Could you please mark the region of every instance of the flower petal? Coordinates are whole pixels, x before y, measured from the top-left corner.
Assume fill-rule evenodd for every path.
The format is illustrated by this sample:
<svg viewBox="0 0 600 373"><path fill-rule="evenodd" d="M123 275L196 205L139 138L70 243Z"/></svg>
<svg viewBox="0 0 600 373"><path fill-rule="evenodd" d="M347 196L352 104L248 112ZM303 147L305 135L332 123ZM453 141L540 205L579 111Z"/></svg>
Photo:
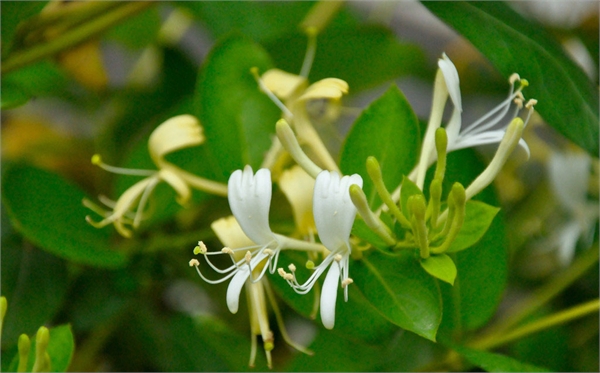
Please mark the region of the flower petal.
<svg viewBox="0 0 600 373"><path fill-rule="evenodd" d="M327 78L316 82L309 86L298 100L324 99L338 99L342 97L342 95L348 93L349 87L347 83L343 80L335 78Z"/></svg>
<svg viewBox="0 0 600 373"><path fill-rule="evenodd" d="M438 66L441 70L443 74L446 84L448 92L455 107L462 113L462 106L459 79L458 73L455 66L444 52L441 59L438 60Z"/></svg>
<svg viewBox="0 0 600 373"><path fill-rule="evenodd" d="M346 246L356 214L356 209L351 200L349 194L349 188L351 184L356 184L362 187L363 183L362 178L357 174L350 176L345 176L340 179L340 175L335 171L322 171L316 178L313 200L313 210L315 222L321 241L329 250L334 251Z"/></svg>
<svg viewBox="0 0 600 373"><path fill-rule="evenodd" d="M307 84L306 78L283 71L279 69L270 69L263 74L261 78L266 87L274 93L278 97L284 100L290 99L295 94L301 91Z"/></svg>
<svg viewBox="0 0 600 373"><path fill-rule="evenodd" d="M181 205L185 205L190 199L192 194L190 188L186 182L179 176L178 172L178 168L169 164L165 164L158 173L159 177L167 183L176 191L177 195L176 201Z"/></svg>
<svg viewBox="0 0 600 373"><path fill-rule="evenodd" d="M333 329L335 322L335 309L340 273L340 269L337 262L333 262L331 265L323 284L320 302L320 313L323 324L327 329Z"/></svg>
<svg viewBox="0 0 600 373"><path fill-rule="evenodd" d="M203 130L197 118L187 114L173 117L164 122L155 129L150 136L148 143L149 152L156 165L160 167L165 162L163 158L167 154L176 150L192 146L201 145L204 141Z"/></svg>
<svg viewBox="0 0 600 373"><path fill-rule="evenodd" d="M243 286L249 278L250 274L250 270L249 265L245 264L240 266L237 272L233 277L228 287L226 297L226 301L230 312L234 314L237 313L239 306L239 297ZM253 258L250 262L250 267L253 269L263 260L269 256L263 253L260 253Z"/></svg>
<svg viewBox="0 0 600 373"><path fill-rule="evenodd" d="M234 216L229 216L212 222L211 227L223 245L232 249L247 247L254 245L254 242L249 239L243 231Z"/></svg>
<svg viewBox="0 0 600 373"><path fill-rule="evenodd" d="M282 173L279 179L278 184L290 203L294 214L294 219L301 235L305 235L315 231L315 225L312 212L313 198L313 193L315 180L300 167L296 165Z"/></svg>
<svg viewBox="0 0 600 373"><path fill-rule="evenodd" d="M560 204L571 212L577 210L580 206L585 205L590 172L591 160L589 156L585 154L563 154L555 152L551 156L548 162L548 169L551 186Z"/></svg>
<svg viewBox="0 0 600 373"><path fill-rule="evenodd" d="M269 169L259 169L254 176L251 166L247 166L242 170L236 170L231 176L228 183L228 198L230 207L239 224L246 235L257 244L266 245L274 239L272 231L270 229L268 219L272 192L271 177Z"/></svg>

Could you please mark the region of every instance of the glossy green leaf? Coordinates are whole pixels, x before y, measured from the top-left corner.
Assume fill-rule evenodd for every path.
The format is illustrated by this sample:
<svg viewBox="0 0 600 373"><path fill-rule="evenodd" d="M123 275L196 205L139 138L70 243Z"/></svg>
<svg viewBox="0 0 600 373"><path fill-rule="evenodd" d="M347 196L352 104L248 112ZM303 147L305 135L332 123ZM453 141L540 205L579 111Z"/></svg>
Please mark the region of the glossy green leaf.
<svg viewBox="0 0 600 373"><path fill-rule="evenodd" d="M468 248L477 243L489 228L500 209L479 201L467 201L466 206L466 214L464 222L457 236L448 249L447 252L457 252Z"/></svg>
<svg viewBox="0 0 600 373"><path fill-rule="evenodd" d="M524 19L506 4L501 2L436 2L424 1L423 5L463 35L490 60L507 79L510 74L517 72L531 84L524 92L525 96L534 98L539 101L535 108L550 125L594 156L598 156L599 118L599 98L597 86L589 80L583 71L568 57L560 44L547 32L539 26Z"/></svg>
<svg viewBox="0 0 600 373"><path fill-rule="evenodd" d="M440 292L437 282L422 269L418 263L418 259L411 253L405 252L398 256L389 256L376 252L372 252L360 261L356 262L352 269L352 276L354 283L377 310L391 322L401 327L428 339L435 341L437 330L442 318L442 308Z"/></svg>
<svg viewBox="0 0 600 373"><path fill-rule="evenodd" d="M93 266L112 268L122 266L126 263L126 257L123 253L112 250L108 240L110 231L106 229L101 230L94 228L85 221L85 216L90 213L81 203L85 195L80 189L56 174L27 165L14 165L4 172L2 183L3 187L2 198L16 229L28 239L41 248L55 255L77 263Z"/></svg>
<svg viewBox="0 0 600 373"><path fill-rule="evenodd" d="M203 125L207 140L205 144L211 152L215 170L219 170L220 177L225 181L233 171L249 164L256 169L261 163L265 152L269 149L276 122L280 117L279 110L260 89L249 70L255 66L262 73L272 67L269 55L259 46L246 37L234 35L218 43L208 56L197 83L195 101L197 116Z"/></svg>
<svg viewBox="0 0 600 373"><path fill-rule="evenodd" d="M416 45L400 42L394 33L384 27L373 25L354 25L350 27L330 27L317 37L317 51L309 77L311 81L332 77L343 79L349 84L351 94L356 92L375 87L398 77L413 74L420 75L429 68L423 51ZM267 46L278 68L296 74L300 72L306 49L307 39L305 35L300 33L296 33Z"/></svg>
<svg viewBox="0 0 600 373"><path fill-rule="evenodd" d="M416 162L419 140L419 130L417 118L405 97L396 86L391 86L383 95L368 106L355 122L346 139L341 152L340 167L342 172L347 175L357 173L361 175L364 182L363 189L371 206L378 207L381 203L379 198L366 170L366 159L370 156L376 157L380 165L385 183L389 190L395 189L402 180L402 176L409 173Z"/></svg>
<svg viewBox="0 0 600 373"><path fill-rule="evenodd" d="M312 2L218 2L196 1L194 2L179 2L177 5L188 9L207 27L216 39L234 31L247 36L258 42L263 42L276 39L295 29L294 25L298 25L312 6Z"/></svg>
<svg viewBox="0 0 600 373"><path fill-rule="evenodd" d="M449 256L445 254L439 255L434 255L420 261L421 266L431 275L453 285L457 274L456 266L453 261Z"/></svg>
<svg viewBox="0 0 600 373"><path fill-rule="evenodd" d="M68 368L75 349L75 344L74 337L72 333L70 325L62 325L49 329L50 335L47 351L49 356L50 356L51 366L50 372L66 372ZM28 361L27 371L32 371L35 361L36 338L36 334L29 335L31 343ZM9 371L16 372L19 362L19 358L17 354L12 360L10 366Z"/></svg>
<svg viewBox="0 0 600 373"><path fill-rule="evenodd" d="M465 347L459 347L455 349L467 360L471 363L489 372L547 372L547 369L521 362L513 358L503 355L487 351L477 350Z"/></svg>
<svg viewBox="0 0 600 373"><path fill-rule="evenodd" d="M3 347L16 344L20 334L25 333L29 335L35 333L40 326L50 321L57 313L64 302L68 287L67 274L67 267L65 261L44 251L39 250L25 243L13 239L8 240L3 236L1 257L2 261L2 295L7 297L8 307L3 326L2 335ZM3 221L4 226L8 221Z"/></svg>

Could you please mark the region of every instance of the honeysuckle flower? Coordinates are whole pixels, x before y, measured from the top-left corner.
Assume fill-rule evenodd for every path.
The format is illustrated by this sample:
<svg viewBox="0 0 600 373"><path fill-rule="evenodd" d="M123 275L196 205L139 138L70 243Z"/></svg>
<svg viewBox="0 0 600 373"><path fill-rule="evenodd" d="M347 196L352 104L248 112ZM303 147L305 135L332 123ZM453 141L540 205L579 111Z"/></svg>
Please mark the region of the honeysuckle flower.
<svg viewBox="0 0 600 373"><path fill-rule="evenodd" d="M447 152L477 146L500 143L508 125L517 116L524 105L524 100L521 90L529 84L526 80L522 80L517 74L513 74L509 79L511 87L507 98L494 108L474 122L462 127L461 115L463 110L458 73L454 65L444 53L438 63L438 72L436 76L432 108L418 166L410 176L422 189L427 168L434 162L436 153L434 143L435 132L441 125L442 116L448 96L453 104L453 111L450 119L445 128L448 136ZM532 113L536 100L530 100L525 106L528 111L527 118L523 121L526 125ZM525 141L521 138L518 145L529 155L529 150ZM512 106L513 112L509 113Z"/></svg>
<svg viewBox="0 0 600 373"><path fill-rule="evenodd" d="M87 199L83 201L84 205L105 218L97 223L88 215L85 220L98 229L112 223L120 234L126 237L131 237L131 231L127 226L137 228L142 220L144 208L156 185L163 181L170 185L177 193L177 202L182 205L186 204L191 196L191 187L222 196L227 194L226 186L220 183L198 177L180 168L165 160L166 155L177 150L202 144L205 140L199 120L190 115L179 115L164 122L155 129L150 136L148 143L149 153L158 170L149 170L127 169L107 165L102 162L100 155L96 154L92 159L92 163L110 172L136 176L145 176L145 178L130 187L114 203L101 195L100 200L113 210L108 213Z"/></svg>
<svg viewBox="0 0 600 373"><path fill-rule="evenodd" d="M260 78L256 72L257 80L261 88L282 110L284 119L293 126L300 144L308 146L325 167L332 170L338 170L338 166L331 156L311 123L310 114L307 108L307 103L321 100L327 102L331 105L338 105L342 96L348 92L348 85L345 81L335 78L326 78L309 85L306 77L292 74L278 69L267 70Z"/></svg>
<svg viewBox="0 0 600 373"><path fill-rule="evenodd" d="M247 166L242 170L236 170L230 177L228 184L228 196L230 207L235 218L241 229L252 242L236 248L225 247L221 252L208 252L205 246L201 243L195 248L194 252L203 254L210 267L225 276L217 280L210 280L203 275L197 265L198 274L208 283L221 283L231 278L226 297L228 308L233 313L237 313L241 289L248 279L254 283L261 281L267 270L274 274L278 260L280 251L286 249L293 249L309 251L322 251L324 247L320 245L294 239L272 232L269 225L269 212L272 193L270 171L266 169L260 169L254 174L251 166ZM219 255L222 254L230 255L233 263L230 267L223 269L218 268L208 259L208 255Z"/></svg>
<svg viewBox="0 0 600 373"><path fill-rule="evenodd" d="M589 155L582 153L569 153L565 154L556 152L551 155L547 165L550 185L561 207L567 214L567 218L555 231L555 236L550 238L556 243L552 246L557 249L557 256L560 264L566 266L570 264L574 256L577 243L581 237L589 244L592 237L594 225L598 219L599 213L597 204L587 200L588 183L590 175L591 159Z"/></svg>
<svg viewBox="0 0 600 373"><path fill-rule="evenodd" d="M316 177L313 199L313 210L315 222L321 241L330 252L324 260L316 267L311 275L304 284L299 284L296 279L294 265L288 267L292 273L287 273L281 268L277 271L288 282L297 293L304 294L311 290L317 280L326 269L328 270L322 289L320 301L320 311L322 322L326 328L333 329L335 321L335 307L339 282L344 290L344 295L346 302L348 298L348 285L353 282L349 275L349 257L351 253L351 247L349 240L351 230L356 214L356 209L350 198L349 189L351 185L355 184L362 188L362 178L357 174L341 177L337 171L323 171Z"/></svg>

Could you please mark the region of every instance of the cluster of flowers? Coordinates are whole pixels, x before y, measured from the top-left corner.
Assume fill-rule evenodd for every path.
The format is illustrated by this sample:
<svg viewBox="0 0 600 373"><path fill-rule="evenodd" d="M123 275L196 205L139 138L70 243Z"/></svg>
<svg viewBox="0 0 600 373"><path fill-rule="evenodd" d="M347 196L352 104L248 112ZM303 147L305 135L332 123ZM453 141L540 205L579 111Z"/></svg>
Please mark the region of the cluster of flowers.
<svg viewBox="0 0 600 373"><path fill-rule="evenodd" d="M200 261L194 258L189 262L204 281L213 284L231 280L226 293L227 306L232 313L238 312L239 298L244 285L248 296L251 327L253 340L250 365L255 361L257 335L261 336L270 366L270 352L273 348L273 334L269 327L266 299L270 300L284 339L299 350L311 353L289 340L266 276L277 272L298 294L306 294L311 290L323 273L327 271L320 296L320 314L324 327L334 328L336 299L339 286L344 289L344 298L348 300L348 285L353 282L349 275L351 251L350 235L357 211L366 222L379 220L377 216L399 202L401 185L392 193L386 192L391 202L374 212L359 201L363 181L360 175L342 176L336 163L312 125L306 103L316 100L328 102L330 107L339 108L339 101L348 90L347 82L330 77L309 85L307 79L308 69L303 69L305 74L298 76L274 69L259 76L256 70L252 71L260 87L282 109L283 117L276 125L277 135L259 170L254 174L250 166L234 171L225 185L195 176L164 160L166 154L178 149L201 144L204 140L199 122L189 115L172 118L157 128L150 138L149 151L159 171L125 170L103 164L97 155L92 162L110 171L147 177L126 191L115 203L104 197L100 199L113 210L106 212L89 201L83 202L105 218L100 222L88 221L98 228L112 223L122 235L129 237L132 233L125 225L137 228L142 218L145 204L157 183L164 180L178 192L178 202L184 205L189 199L191 187L227 197L233 216L217 220L211 226L225 247L220 251L210 252L201 240L194 249L194 254L202 254L208 266L224 277L212 281L200 269ZM461 125L462 104L457 70L448 57L444 54L438 63L431 114L418 163L408 178L422 191L427 168L451 151L485 144L501 144L489 165L468 187L455 192L455 199L468 200L492 182L514 149L519 146L529 153L527 146L520 136L533 111L534 99L525 103L521 91L528 83L515 75L510 77L511 88L508 98L476 122L466 126ZM272 174L293 208L297 230L302 240L275 233L270 228L269 215L272 193ZM296 276L296 267L292 264L286 269L277 267L281 250L297 250L309 253L306 268L314 271L302 284ZM233 263L228 268L219 268L208 258L214 255L228 255ZM453 105L453 113L444 131L441 127L443 111L449 96ZM298 165L283 171L283 160L288 154ZM529 111L524 121L517 116L523 107ZM447 210L440 214L440 222L448 214ZM384 239L391 244L396 243L384 234ZM320 243L315 242L314 233L318 233ZM318 266L313 262L323 256ZM379 234L375 223L371 228Z"/></svg>

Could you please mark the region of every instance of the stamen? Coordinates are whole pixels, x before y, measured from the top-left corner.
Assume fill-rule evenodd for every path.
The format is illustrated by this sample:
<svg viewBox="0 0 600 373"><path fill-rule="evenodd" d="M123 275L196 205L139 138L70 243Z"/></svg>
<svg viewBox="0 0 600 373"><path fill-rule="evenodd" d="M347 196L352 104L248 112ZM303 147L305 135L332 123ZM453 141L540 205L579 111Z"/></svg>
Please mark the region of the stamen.
<svg viewBox="0 0 600 373"><path fill-rule="evenodd" d="M509 82L514 85L516 82L521 80L519 74L515 73L513 73L509 78Z"/></svg>
<svg viewBox="0 0 600 373"><path fill-rule="evenodd" d="M107 165L107 164L103 163L101 156L98 154L94 154L91 159L91 163L109 172L120 174L136 176L151 176L156 173L156 171L135 169L129 169Z"/></svg>
<svg viewBox="0 0 600 373"><path fill-rule="evenodd" d="M266 248L268 249L266 249L262 252L265 252L263 253L269 256L272 256L273 254L273 250Z"/></svg>
<svg viewBox="0 0 600 373"><path fill-rule="evenodd" d="M221 252L225 254L233 255L233 253L234 253L232 249L228 247L225 247L221 249Z"/></svg>
<svg viewBox="0 0 600 373"><path fill-rule="evenodd" d="M350 284L354 283L352 282L354 281L350 278L346 278L348 279L343 280L341 284L342 288L344 288Z"/></svg>
<svg viewBox="0 0 600 373"><path fill-rule="evenodd" d="M342 255L338 254L334 255L333 259L337 262L340 262L342 259Z"/></svg>
<svg viewBox="0 0 600 373"><path fill-rule="evenodd" d="M247 251L245 255L245 260L247 264L249 264L252 258L252 253L249 251Z"/></svg>
<svg viewBox="0 0 600 373"><path fill-rule="evenodd" d="M532 99L528 100L528 101L525 106L528 109L532 109L534 105L535 105L539 102L535 99Z"/></svg>
<svg viewBox="0 0 600 373"><path fill-rule="evenodd" d="M198 246L195 247L193 251L193 252L195 255L202 254L206 254L207 250L207 248L203 241L198 241Z"/></svg>
<svg viewBox="0 0 600 373"><path fill-rule="evenodd" d="M278 268L278 270L277 270L279 275L284 278L285 278L286 274L285 270L282 268Z"/></svg>
<svg viewBox="0 0 600 373"><path fill-rule="evenodd" d="M293 118L293 114L265 84L261 78L258 73L258 68L253 66L250 70L261 90L272 100L275 105L279 107L286 117Z"/></svg>
<svg viewBox="0 0 600 373"><path fill-rule="evenodd" d="M195 266L199 266L200 264L200 262L196 259L192 259L189 261L189 265L190 267Z"/></svg>
<svg viewBox="0 0 600 373"><path fill-rule="evenodd" d="M293 274L296 271L296 267L293 263L289 265L288 268Z"/></svg>

